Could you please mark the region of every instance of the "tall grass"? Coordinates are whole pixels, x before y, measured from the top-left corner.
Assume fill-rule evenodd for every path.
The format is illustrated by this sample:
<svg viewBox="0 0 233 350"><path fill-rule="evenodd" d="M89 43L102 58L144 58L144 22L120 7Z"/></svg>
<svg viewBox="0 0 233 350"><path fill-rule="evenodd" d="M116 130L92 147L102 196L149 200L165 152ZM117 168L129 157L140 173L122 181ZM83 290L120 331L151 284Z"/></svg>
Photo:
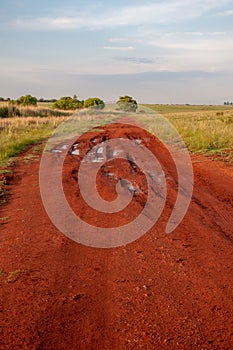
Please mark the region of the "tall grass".
<svg viewBox="0 0 233 350"><path fill-rule="evenodd" d="M40 141L45 139L50 136L53 130L63 121L68 117L49 117L45 118L35 117L15 117L13 118L6 118L0 119L0 162L18 154L24 150L26 146Z"/></svg>
<svg viewBox="0 0 233 350"><path fill-rule="evenodd" d="M0 105L0 118L13 117L19 116L24 117L28 116L33 117L31 116L38 117L50 117L54 116L58 117L63 116L67 116L71 115L74 111L64 111L48 108L50 107L42 106L30 106L26 107L18 105L14 103L6 102L1 102Z"/></svg>
<svg viewBox="0 0 233 350"><path fill-rule="evenodd" d="M233 113L228 111L220 113L218 112L208 112L186 113L164 114L168 119L176 128L180 134L183 138L190 151L198 152L217 153L223 151L227 149L233 151Z"/></svg>

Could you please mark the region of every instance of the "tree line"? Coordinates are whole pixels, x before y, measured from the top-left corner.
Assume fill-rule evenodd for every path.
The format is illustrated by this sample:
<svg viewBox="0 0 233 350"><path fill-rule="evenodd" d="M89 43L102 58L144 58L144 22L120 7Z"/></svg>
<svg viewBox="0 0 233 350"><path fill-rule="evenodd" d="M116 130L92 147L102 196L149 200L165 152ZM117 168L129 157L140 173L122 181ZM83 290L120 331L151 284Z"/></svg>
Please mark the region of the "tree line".
<svg viewBox="0 0 233 350"><path fill-rule="evenodd" d="M104 101L97 97L89 98L85 100L79 100L75 94L73 97L67 96L62 97L59 99L53 99L47 100L43 98L39 99L29 94L25 94L27 95L22 96L15 100L12 100L8 98L6 100L2 97L0 97L0 101L7 101L13 105L17 105L25 107L33 106L37 106L37 102L52 102L52 108L66 111L71 110L77 110L85 108L102 109L105 107ZM138 107L137 101L130 96L120 96L117 102L118 109L128 112L135 112Z"/></svg>

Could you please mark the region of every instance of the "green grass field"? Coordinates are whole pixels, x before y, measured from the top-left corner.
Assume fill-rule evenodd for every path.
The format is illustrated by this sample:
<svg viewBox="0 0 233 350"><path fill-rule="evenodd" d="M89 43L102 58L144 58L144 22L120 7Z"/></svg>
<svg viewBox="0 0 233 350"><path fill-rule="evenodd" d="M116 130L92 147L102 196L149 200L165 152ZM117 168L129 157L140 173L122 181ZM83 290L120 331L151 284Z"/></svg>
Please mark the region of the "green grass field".
<svg viewBox="0 0 233 350"><path fill-rule="evenodd" d="M181 105L177 104L177 105L157 104L143 104L142 106L148 107L149 108L155 111L163 114L166 113L170 113L189 112L193 112L212 111L226 111L231 110L233 113L233 106L221 105Z"/></svg>

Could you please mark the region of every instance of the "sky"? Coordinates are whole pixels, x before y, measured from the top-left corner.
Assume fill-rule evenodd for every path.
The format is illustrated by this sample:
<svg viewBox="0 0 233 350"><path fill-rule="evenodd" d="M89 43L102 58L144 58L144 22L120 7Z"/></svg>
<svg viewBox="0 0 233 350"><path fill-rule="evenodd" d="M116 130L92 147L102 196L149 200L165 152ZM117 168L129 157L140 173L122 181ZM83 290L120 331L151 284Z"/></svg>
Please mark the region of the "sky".
<svg viewBox="0 0 233 350"><path fill-rule="evenodd" d="M233 0L142 0L115 1L111 0L86 1L82 0L41 0L37 2L26 0L0 0L0 96L15 98L28 93L37 97L54 98L76 94L78 98L99 97L107 102L113 102L123 95L133 96L139 103L182 103L205 104L221 104L225 101L233 101Z"/></svg>

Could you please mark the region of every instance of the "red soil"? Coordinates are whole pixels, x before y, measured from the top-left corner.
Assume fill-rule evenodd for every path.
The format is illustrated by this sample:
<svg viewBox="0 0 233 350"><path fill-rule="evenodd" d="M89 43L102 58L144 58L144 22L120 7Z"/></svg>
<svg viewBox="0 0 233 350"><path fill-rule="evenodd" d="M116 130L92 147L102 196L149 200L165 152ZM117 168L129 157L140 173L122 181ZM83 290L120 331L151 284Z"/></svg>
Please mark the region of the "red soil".
<svg viewBox="0 0 233 350"><path fill-rule="evenodd" d="M170 349L232 349L233 337L233 226L232 206L233 202L233 166L198 156L192 156L195 180L193 198L185 218L173 233L165 235L164 230L176 198L177 176L173 161L162 145L153 138L135 128L113 126L104 127L104 131L82 136L81 149L86 152L91 145L90 139L94 137L131 137L142 139L144 144L153 151L162 165L167 178L168 194L165 209L162 216L149 232L135 242L119 248L105 249L86 247L67 238L54 227L47 215L41 201L39 186L39 159L24 162L25 154L20 157L14 169L14 176L10 185L11 195L7 203L0 208L1 246L1 264L0 268L1 290L1 349L73 350ZM116 177L128 178L138 186L139 192L125 211L118 214L99 214L84 203L77 186L78 156L68 155L65 161L63 175L63 185L68 200L73 209L80 217L94 225L112 227L129 222L140 213L146 200L147 188L143 173L137 167L132 172L132 164L124 160L119 170L119 160L112 161L99 171L97 179L98 190L105 200L113 200L116 195L114 188L116 180L107 180L106 173L110 164Z"/></svg>

